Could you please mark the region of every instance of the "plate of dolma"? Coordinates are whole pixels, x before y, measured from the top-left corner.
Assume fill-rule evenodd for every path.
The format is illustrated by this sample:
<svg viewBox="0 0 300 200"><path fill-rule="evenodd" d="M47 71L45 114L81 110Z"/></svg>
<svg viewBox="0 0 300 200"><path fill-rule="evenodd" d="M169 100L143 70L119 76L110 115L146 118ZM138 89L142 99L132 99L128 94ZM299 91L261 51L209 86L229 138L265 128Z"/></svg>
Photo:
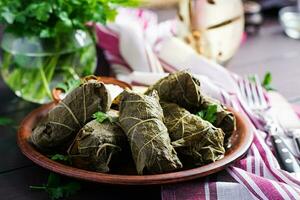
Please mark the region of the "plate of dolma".
<svg viewBox="0 0 300 200"><path fill-rule="evenodd" d="M247 122L239 113L204 94L201 90L201 82L186 71L180 71L163 78L153 85L149 86L147 91L143 94L132 91L129 85L119 85L125 90L116 97L112 98L105 81L95 77L84 78L81 84L67 94L62 100L58 99L33 111L25 118L20 126L17 137L18 144L23 154L40 166L60 174L80 179L102 183L128 185L144 185L173 183L190 180L216 173L243 156L249 148L253 139L253 134L249 131ZM61 154L67 158L69 162L61 162L50 159L52 155ZM118 81L111 79L109 83L118 85Z"/></svg>

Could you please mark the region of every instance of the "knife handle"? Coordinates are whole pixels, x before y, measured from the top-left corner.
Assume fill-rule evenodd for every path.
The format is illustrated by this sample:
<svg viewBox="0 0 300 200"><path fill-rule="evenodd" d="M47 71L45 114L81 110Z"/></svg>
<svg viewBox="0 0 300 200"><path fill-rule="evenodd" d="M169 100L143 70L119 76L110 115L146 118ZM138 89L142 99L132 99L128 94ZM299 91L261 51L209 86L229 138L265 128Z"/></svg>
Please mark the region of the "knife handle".
<svg viewBox="0 0 300 200"><path fill-rule="evenodd" d="M286 144L280 136L276 135L271 135L271 139L276 155L276 156L281 167L283 169L289 172L300 172L300 166L297 160L293 154L291 153Z"/></svg>
<svg viewBox="0 0 300 200"><path fill-rule="evenodd" d="M300 153L300 136L296 136L298 137L294 137L294 139L297 149L298 153Z"/></svg>

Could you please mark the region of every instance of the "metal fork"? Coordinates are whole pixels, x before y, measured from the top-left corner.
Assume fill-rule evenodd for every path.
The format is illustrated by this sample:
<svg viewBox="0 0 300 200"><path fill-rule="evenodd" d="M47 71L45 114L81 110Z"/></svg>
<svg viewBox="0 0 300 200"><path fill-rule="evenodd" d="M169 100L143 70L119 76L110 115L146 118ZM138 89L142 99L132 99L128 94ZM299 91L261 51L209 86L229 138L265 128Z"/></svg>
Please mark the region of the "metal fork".
<svg viewBox="0 0 300 200"><path fill-rule="evenodd" d="M290 151L286 144L280 135L283 131L276 119L272 116L271 112L271 108L268 103L265 96L259 79L257 75L253 75L253 81L250 81L248 77L238 82L238 84L241 94L242 98L246 101L249 107L258 118L264 122L263 130L270 134L270 138L278 160L282 169L291 172L300 172L300 166L296 158Z"/></svg>

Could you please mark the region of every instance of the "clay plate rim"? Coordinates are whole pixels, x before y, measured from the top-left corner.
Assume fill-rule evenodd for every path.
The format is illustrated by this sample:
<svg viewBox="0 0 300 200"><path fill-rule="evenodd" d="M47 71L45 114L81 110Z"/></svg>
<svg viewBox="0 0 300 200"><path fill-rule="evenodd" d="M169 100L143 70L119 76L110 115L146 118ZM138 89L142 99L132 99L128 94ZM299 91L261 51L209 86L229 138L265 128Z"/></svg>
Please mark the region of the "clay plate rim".
<svg viewBox="0 0 300 200"><path fill-rule="evenodd" d="M171 183L176 183L206 176L215 173L224 169L225 167L243 157L249 148L253 140L254 135L249 129L247 120L232 109L228 109L233 112L237 120L237 130L233 133L232 140L232 147L228 149L225 155L222 159L210 164L203 166L191 169L168 173L152 175L126 175L108 174L84 170L62 164L52 160L40 153L28 142L28 138L32 134L32 130L35 125L55 104L54 102L42 106L28 114L22 122L17 135L17 143L23 154L35 163L40 166L60 174L79 179L101 183L123 185L151 185Z"/></svg>

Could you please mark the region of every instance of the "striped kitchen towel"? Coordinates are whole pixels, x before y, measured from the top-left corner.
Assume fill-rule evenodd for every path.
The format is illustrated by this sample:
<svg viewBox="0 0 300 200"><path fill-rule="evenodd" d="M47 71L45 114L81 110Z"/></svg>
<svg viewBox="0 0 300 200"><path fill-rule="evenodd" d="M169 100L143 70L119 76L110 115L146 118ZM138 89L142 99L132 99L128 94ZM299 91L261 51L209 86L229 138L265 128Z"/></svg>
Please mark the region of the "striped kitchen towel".
<svg viewBox="0 0 300 200"><path fill-rule="evenodd" d="M172 20L161 23L157 23L157 18L155 14L149 11L139 9L135 10L131 10L121 9L115 23L106 25L96 25L96 32L98 39L98 44L103 50L107 59L110 63L112 72L117 78L136 85L148 85L153 83L168 73L180 70L187 69L200 79L202 84L202 90L209 95L219 100L244 115L248 122L250 129L254 134L254 140L250 148L245 157L231 165L221 172L204 178L187 182L162 186L162 190L161 195L163 200L198 199L228 199L232 200L253 199L282 199L286 200L291 199L300 199L300 180L294 175L280 169L279 165L270 148L265 141L266 134L258 129L262 126L262 122L258 120L248 107L247 103L242 100L237 84L240 79L238 75L232 73L218 64L210 61L199 55L191 48L182 41L176 37L176 20Z"/></svg>

